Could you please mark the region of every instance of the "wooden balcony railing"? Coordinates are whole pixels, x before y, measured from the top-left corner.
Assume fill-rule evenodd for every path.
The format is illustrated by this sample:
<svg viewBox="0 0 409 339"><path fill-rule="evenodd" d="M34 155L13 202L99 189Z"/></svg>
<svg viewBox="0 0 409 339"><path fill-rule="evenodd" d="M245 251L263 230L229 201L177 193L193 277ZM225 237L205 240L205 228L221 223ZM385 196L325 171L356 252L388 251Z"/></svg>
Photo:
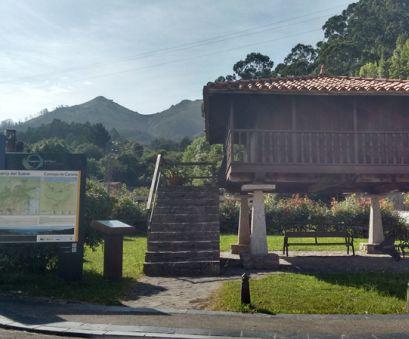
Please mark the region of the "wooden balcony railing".
<svg viewBox="0 0 409 339"><path fill-rule="evenodd" d="M226 142L227 167L234 163L257 164L302 164L337 165L409 165L409 132L369 132L337 131L283 131L236 129L229 132Z"/></svg>

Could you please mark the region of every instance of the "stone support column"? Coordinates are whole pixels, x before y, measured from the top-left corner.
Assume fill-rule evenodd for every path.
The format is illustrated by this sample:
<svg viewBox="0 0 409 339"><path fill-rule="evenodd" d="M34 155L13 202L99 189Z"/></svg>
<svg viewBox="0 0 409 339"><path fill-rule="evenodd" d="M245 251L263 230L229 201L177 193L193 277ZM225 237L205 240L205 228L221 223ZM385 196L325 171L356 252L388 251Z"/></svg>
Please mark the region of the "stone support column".
<svg viewBox="0 0 409 339"><path fill-rule="evenodd" d="M383 229L381 212L380 207L379 196L373 195L371 198L370 213L369 228L368 245L374 245L379 244L384 241L384 236Z"/></svg>
<svg viewBox="0 0 409 339"><path fill-rule="evenodd" d="M368 239L368 243L364 243L360 244L360 250L368 254L375 254L382 253L376 249L376 245L378 245L384 241L384 236L383 229L381 212L380 207L379 196L373 195L369 198L371 198L370 212L369 225Z"/></svg>
<svg viewBox="0 0 409 339"><path fill-rule="evenodd" d="M264 199L264 192L271 192L275 190L275 185L269 184L247 184L242 186L242 192L250 192L253 194L252 205L251 230L250 237L250 251L240 253L240 257L242 265L245 269L274 269L278 267L279 263L279 256L273 253L268 253L265 212Z"/></svg>
<svg viewBox="0 0 409 339"><path fill-rule="evenodd" d="M250 254L254 256L260 256L267 255L268 251L266 229L265 211L264 204L264 195L262 190L255 190L253 194L252 216L251 221L250 251Z"/></svg>
<svg viewBox="0 0 409 339"><path fill-rule="evenodd" d="M248 195L244 195L240 197L240 213L239 217L238 236L238 243L231 246L231 250L233 254L239 254L242 252L249 250L250 238L250 212L248 202Z"/></svg>

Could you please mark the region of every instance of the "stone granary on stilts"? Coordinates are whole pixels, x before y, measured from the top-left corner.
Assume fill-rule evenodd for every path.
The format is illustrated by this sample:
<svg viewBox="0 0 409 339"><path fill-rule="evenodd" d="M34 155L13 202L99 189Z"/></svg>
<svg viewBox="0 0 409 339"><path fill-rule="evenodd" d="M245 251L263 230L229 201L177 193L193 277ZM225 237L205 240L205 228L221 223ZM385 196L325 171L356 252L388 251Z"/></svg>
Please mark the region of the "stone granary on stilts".
<svg viewBox="0 0 409 339"><path fill-rule="evenodd" d="M274 261L274 257L268 257L263 192L292 193L314 193L318 192L337 193L362 192L371 196L371 211L367 251L384 240L379 203L379 196L395 190L406 192L409 187L409 81L328 76L319 75L306 77L274 78L215 83L208 83L204 88L204 110L206 137L211 144L224 144L224 157L222 166L223 180L222 184L226 190L240 197L240 218L238 244L231 249L236 253L247 252L255 263L266 263ZM250 225L248 199L252 197L252 215Z"/></svg>

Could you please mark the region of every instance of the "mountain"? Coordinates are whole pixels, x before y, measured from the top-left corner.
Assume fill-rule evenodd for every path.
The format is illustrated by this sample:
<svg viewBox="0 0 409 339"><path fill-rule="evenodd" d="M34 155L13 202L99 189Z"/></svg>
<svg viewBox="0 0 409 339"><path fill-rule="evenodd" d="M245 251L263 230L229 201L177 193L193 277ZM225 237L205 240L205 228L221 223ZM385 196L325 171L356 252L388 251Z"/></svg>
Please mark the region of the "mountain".
<svg viewBox="0 0 409 339"><path fill-rule="evenodd" d="M116 103L112 100L99 96L87 102L78 105L63 107L59 107L51 111L29 120L20 125L18 129L23 131L30 127L37 127L52 122L55 118L66 122L91 123L101 123L109 130L116 129L122 136L142 142L147 143L156 138L163 138L177 141L185 137L191 138L201 134L204 128L204 123L201 114L202 100L184 100L168 109L158 113L146 115L138 113Z"/></svg>

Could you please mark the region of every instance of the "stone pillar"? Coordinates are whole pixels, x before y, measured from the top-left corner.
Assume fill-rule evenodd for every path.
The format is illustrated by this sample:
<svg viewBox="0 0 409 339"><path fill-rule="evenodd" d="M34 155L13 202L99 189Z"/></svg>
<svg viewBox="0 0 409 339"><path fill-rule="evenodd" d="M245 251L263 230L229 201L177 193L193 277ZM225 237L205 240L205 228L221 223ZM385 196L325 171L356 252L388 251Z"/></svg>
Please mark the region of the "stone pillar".
<svg viewBox="0 0 409 339"><path fill-rule="evenodd" d="M369 222L368 243L365 244L363 243L360 244L360 250L368 254L375 254L382 253L376 250L376 245L378 245L384 241L384 236L383 229L381 212L380 207L379 196L375 195L371 195L370 215Z"/></svg>
<svg viewBox="0 0 409 339"><path fill-rule="evenodd" d="M250 254L254 256L260 256L267 255L268 251L266 229L265 211L264 204L264 196L262 190L255 190L253 194L252 216L251 221L250 251Z"/></svg>
<svg viewBox="0 0 409 339"><path fill-rule="evenodd" d="M374 195L375 196L371 196L370 216L369 225L369 229L368 244L373 245L379 244L384 241L384 236L383 229L381 212L380 208L379 197Z"/></svg>
<svg viewBox="0 0 409 339"><path fill-rule="evenodd" d="M250 213L248 202L248 195L240 196L240 213L239 217L238 236L238 243L231 246L231 250L232 254L239 254L249 250L250 238L250 225L249 221Z"/></svg>
<svg viewBox="0 0 409 339"><path fill-rule="evenodd" d="M240 253L241 263L245 269L276 269L279 264L279 256L273 253L268 253L265 212L264 203L264 196L263 192L271 192L275 190L275 185L269 184L247 184L242 186L242 192L252 192L253 194L250 241L250 251Z"/></svg>

